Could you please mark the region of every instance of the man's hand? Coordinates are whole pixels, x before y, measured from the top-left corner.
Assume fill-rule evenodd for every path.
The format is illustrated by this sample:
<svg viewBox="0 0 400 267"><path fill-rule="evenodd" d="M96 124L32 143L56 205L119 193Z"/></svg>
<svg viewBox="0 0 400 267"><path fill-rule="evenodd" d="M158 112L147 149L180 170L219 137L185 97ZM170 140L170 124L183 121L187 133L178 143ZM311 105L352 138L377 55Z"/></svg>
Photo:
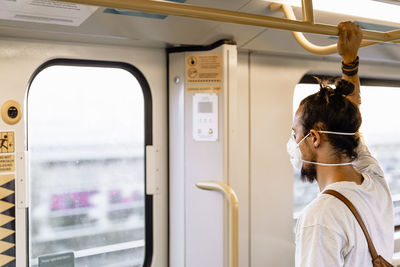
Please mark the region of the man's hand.
<svg viewBox="0 0 400 267"><path fill-rule="evenodd" d="M342 22L338 24L339 32L339 39L337 44L338 52L341 56L345 64L351 63L356 59L361 42L362 38L362 34L361 27L349 21L345 22Z"/></svg>

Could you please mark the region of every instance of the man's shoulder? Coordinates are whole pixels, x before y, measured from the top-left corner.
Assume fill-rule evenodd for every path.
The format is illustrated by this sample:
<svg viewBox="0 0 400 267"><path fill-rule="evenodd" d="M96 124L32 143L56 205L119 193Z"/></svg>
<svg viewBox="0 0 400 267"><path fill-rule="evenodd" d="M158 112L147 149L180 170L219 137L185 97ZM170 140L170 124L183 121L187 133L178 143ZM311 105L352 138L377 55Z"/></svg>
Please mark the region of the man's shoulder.
<svg viewBox="0 0 400 267"><path fill-rule="evenodd" d="M298 223L296 227L298 229L306 227L319 226L330 228L336 228L332 230L336 230L337 226L343 223L347 220L346 216L349 212L348 208L339 200L333 196L325 194L320 194L317 198L312 201L309 205L304 208L300 215Z"/></svg>
<svg viewBox="0 0 400 267"><path fill-rule="evenodd" d="M335 240L335 242L344 242L348 236L347 232L349 227L352 227L352 222L349 218L347 207L337 199L330 195L320 194L317 198L308 205L302 212L298 220L296 227L296 244L302 243L302 240L309 240L313 238L321 238L323 237L330 240Z"/></svg>
<svg viewBox="0 0 400 267"><path fill-rule="evenodd" d="M371 154L361 134L359 144L356 149L357 155L358 153L357 159L353 161L353 167L360 173L366 173L372 176L372 177L376 177L383 178L384 174L378 162Z"/></svg>

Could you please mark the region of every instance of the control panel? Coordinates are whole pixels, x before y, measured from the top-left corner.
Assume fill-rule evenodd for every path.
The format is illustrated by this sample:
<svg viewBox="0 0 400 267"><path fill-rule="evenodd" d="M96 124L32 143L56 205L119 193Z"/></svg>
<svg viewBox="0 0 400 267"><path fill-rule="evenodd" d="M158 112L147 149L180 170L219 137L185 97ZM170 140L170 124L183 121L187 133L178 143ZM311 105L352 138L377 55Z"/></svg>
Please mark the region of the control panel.
<svg viewBox="0 0 400 267"><path fill-rule="evenodd" d="M218 141L218 95L215 93L198 93L193 95L193 139L196 141Z"/></svg>

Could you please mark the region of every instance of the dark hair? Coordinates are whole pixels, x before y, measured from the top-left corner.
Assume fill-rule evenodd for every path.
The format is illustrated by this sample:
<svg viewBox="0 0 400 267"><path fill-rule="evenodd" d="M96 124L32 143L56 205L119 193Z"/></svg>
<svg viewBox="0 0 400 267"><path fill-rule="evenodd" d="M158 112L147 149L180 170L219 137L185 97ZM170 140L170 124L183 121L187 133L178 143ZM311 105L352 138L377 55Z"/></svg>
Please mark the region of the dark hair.
<svg viewBox="0 0 400 267"><path fill-rule="evenodd" d="M320 85L320 91L303 99L300 104L302 108L302 122L305 136L311 129L340 132L353 133L358 131L362 121L361 115L357 106L346 97L354 91L354 86L352 83L342 79L337 79L335 83L335 90L317 78ZM355 150L359 143L359 139L358 135L345 135L327 134L327 138L330 143L339 154L344 154L353 159L358 156Z"/></svg>

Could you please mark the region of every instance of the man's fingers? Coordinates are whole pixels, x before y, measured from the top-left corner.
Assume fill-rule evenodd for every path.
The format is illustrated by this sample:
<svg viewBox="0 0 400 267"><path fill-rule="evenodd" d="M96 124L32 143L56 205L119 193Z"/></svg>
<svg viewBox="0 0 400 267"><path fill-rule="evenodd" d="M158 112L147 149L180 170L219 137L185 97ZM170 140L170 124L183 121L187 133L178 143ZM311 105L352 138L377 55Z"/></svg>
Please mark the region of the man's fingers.
<svg viewBox="0 0 400 267"><path fill-rule="evenodd" d="M348 32L346 28L344 28L344 30L342 32L342 37L341 35L343 42L348 41L350 36L349 37Z"/></svg>
<svg viewBox="0 0 400 267"><path fill-rule="evenodd" d="M360 25L357 25L357 32L358 36L362 39L363 33L362 34L362 29Z"/></svg>
<svg viewBox="0 0 400 267"><path fill-rule="evenodd" d="M339 32L339 38L344 38L346 33L346 29L345 28L344 23L340 23L338 26Z"/></svg>
<svg viewBox="0 0 400 267"><path fill-rule="evenodd" d="M339 34L340 35L345 29L344 23L342 22L338 24Z"/></svg>
<svg viewBox="0 0 400 267"><path fill-rule="evenodd" d="M348 21L344 22L338 23L339 37L343 39L344 42L349 42L354 39L352 38L355 36L359 38L362 38L362 34L361 27L358 25L352 22Z"/></svg>

